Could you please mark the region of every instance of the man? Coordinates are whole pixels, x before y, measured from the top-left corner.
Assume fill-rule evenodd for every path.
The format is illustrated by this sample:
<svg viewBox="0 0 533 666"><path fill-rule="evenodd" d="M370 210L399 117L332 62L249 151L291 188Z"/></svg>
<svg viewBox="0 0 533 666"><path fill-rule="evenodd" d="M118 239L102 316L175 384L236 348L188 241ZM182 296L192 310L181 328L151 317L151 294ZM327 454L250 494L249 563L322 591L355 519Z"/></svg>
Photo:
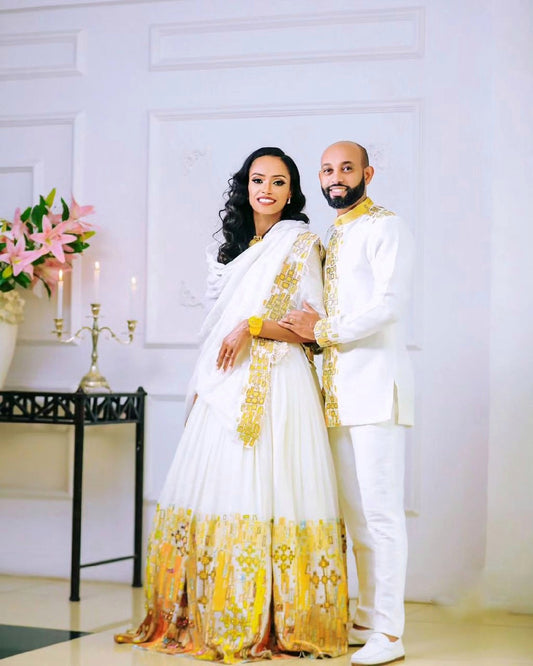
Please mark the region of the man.
<svg viewBox="0 0 533 666"><path fill-rule="evenodd" d="M407 551L407 537L403 504L405 427L413 424L413 380L405 340L405 318L410 289L413 254L412 237L406 225L398 216L375 204L367 197L366 188L373 178L374 170L369 164L367 150L355 143L343 141L332 145L324 152L319 176L324 197L338 215L329 239L324 270L326 317L321 319L318 313L305 303L303 311L292 311L283 320L283 325L308 340L315 340L323 349L323 388L325 399L325 412L337 474L341 507L346 525L353 542L359 585L358 601L354 624L349 629L350 645L365 645L351 656L352 665L377 665L403 659L405 654L401 638L404 627L404 594Z"/></svg>

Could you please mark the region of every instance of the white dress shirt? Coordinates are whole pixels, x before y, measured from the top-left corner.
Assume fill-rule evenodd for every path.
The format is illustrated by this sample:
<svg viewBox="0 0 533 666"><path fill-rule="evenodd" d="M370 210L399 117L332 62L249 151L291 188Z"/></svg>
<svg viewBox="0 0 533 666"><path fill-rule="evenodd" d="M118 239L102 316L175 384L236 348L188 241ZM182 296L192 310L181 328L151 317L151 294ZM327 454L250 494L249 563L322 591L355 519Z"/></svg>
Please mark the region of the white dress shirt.
<svg viewBox="0 0 533 666"><path fill-rule="evenodd" d="M348 426L383 422L390 419L396 394L397 402L396 423L412 426L414 395L412 370L406 347L406 306L410 296L413 258L413 238L405 222L395 214L377 205L368 197L353 209L338 217L329 240L324 271L326 317L318 321L314 329L317 342L324 348L323 375L327 426Z"/></svg>

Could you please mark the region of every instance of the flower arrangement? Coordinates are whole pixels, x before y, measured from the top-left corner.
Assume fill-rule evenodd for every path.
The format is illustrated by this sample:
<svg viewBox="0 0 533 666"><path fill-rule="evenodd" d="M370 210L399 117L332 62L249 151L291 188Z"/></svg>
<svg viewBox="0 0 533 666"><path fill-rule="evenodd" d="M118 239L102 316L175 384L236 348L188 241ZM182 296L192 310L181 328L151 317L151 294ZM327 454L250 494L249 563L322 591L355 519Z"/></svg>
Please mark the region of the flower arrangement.
<svg viewBox="0 0 533 666"><path fill-rule="evenodd" d="M24 300L20 297L18 293L14 291L4 293L0 292L0 323L3 322L16 325L20 324L23 320Z"/></svg>
<svg viewBox="0 0 533 666"><path fill-rule="evenodd" d="M32 290L38 294L44 288L49 296L55 291L59 278L59 271L67 272L71 269L74 256L83 252L89 245L86 241L96 233L90 224L84 221L83 217L94 212L93 206L80 206L73 197L70 207L61 197L62 212L55 214L52 210L56 193L54 188L46 198L40 195L38 204L21 212L17 207L13 222L0 218L0 294L14 290L16 286Z"/></svg>

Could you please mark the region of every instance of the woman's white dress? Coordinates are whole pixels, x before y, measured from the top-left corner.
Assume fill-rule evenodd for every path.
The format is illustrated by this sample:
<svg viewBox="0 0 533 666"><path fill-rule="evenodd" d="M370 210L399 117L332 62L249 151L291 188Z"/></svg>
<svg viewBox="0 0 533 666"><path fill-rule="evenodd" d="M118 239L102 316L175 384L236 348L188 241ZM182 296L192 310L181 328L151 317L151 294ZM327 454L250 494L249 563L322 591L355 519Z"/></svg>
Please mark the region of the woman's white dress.
<svg viewBox="0 0 533 666"><path fill-rule="evenodd" d="M302 223L288 220L279 222L262 241L225 266L210 260L210 288L218 298L203 327L204 342L189 393L197 396L161 494L149 542L146 586L146 617L137 631L117 636L118 642L133 642L144 647L173 654L186 652L200 658L229 662L268 657L274 652L305 653L317 656L337 656L346 652L347 590L343 533L338 509L336 485L316 373L301 345L255 339L239 358L233 372L216 371L215 360L223 337L240 321L254 314L274 319L307 301L322 312L321 242Z"/></svg>

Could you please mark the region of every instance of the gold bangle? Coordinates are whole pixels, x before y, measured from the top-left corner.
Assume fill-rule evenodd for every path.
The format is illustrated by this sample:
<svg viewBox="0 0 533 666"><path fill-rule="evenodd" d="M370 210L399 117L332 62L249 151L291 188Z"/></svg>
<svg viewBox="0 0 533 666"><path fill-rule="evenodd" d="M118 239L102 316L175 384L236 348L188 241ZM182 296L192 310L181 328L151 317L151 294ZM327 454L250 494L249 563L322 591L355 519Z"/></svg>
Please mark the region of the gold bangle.
<svg viewBox="0 0 533 666"><path fill-rule="evenodd" d="M263 324L263 320L261 317L253 316L248 319L249 332L252 336L257 337L260 333L262 329Z"/></svg>

